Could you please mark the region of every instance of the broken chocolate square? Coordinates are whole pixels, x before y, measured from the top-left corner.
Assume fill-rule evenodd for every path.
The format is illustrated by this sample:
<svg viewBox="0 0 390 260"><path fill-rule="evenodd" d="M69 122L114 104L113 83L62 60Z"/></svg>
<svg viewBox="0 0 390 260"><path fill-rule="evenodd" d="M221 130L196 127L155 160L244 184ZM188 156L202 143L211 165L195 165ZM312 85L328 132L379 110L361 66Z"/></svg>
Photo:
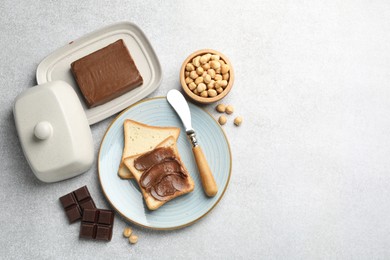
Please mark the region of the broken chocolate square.
<svg viewBox="0 0 390 260"><path fill-rule="evenodd" d="M114 213L112 210L94 209L86 209L84 212L80 228L80 233L79 237L82 238L110 241L112 237L112 233L114 220Z"/></svg>
<svg viewBox="0 0 390 260"><path fill-rule="evenodd" d="M82 218L83 212L83 210L88 209L92 209L96 208L95 204L91 197L89 192L86 186L84 186L68 194L61 197L60 201L64 209L70 223L72 223Z"/></svg>

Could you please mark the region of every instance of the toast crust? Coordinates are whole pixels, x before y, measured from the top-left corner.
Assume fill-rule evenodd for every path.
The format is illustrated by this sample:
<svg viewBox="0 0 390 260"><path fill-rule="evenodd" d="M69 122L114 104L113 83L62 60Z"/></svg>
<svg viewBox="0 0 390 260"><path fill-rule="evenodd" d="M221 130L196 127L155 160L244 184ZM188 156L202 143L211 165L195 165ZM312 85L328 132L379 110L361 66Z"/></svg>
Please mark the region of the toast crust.
<svg viewBox="0 0 390 260"><path fill-rule="evenodd" d="M123 179L130 179L134 177L130 170L125 166L123 162L125 158L143 153L149 151L153 150L156 146L168 137L173 136L177 140L180 134L180 128L176 127L165 127L153 126L138 122L130 119L126 119L123 124L124 128L124 146L122 156L118 171L118 176ZM145 135L147 131L151 132L142 140L134 140L135 136L141 135ZM145 145L145 140L150 141L149 146L140 148L132 148L141 144Z"/></svg>

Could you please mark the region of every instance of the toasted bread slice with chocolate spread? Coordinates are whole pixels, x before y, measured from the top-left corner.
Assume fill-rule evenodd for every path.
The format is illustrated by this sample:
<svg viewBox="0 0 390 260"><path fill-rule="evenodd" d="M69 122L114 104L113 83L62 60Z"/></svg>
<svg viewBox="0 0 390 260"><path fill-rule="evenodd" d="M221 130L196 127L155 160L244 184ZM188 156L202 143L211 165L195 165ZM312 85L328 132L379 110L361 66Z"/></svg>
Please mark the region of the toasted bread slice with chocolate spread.
<svg viewBox="0 0 390 260"><path fill-rule="evenodd" d="M123 163L124 158L132 156L146 152L154 149L157 145L170 136L173 136L176 141L179 136L180 132L180 128L174 127L160 127L147 125L145 124L128 119L124 120L124 146L121 163L120 163L118 171L118 175L123 179L127 179L134 178L132 173L129 170Z"/></svg>
<svg viewBox="0 0 390 260"><path fill-rule="evenodd" d="M167 202L179 196L193 191L194 187L194 182L183 163L181 160L177 147L175 138L170 136L157 146L151 151L138 155L125 158L124 163L134 175L135 178L141 190L147 206L151 210L155 210L157 209ZM157 156L156 156L158 152L162 152ZM163 151L166 152L162 157Z"/></svg>

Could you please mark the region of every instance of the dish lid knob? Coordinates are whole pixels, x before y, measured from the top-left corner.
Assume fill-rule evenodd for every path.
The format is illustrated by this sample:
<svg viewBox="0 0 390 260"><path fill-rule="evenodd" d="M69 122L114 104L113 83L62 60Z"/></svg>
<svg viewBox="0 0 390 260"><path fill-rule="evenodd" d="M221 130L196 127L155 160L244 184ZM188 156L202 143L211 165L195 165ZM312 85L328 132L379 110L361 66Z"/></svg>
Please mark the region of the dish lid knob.
<svg viewBox="0 0 390 260"><path fill-rule="evenodd" d="M40 121L42 122L37 123L34 129L34 136L41 140L45 140L49 138L52 134L53 130L52 126L49 122L45 121Z"/></svg>

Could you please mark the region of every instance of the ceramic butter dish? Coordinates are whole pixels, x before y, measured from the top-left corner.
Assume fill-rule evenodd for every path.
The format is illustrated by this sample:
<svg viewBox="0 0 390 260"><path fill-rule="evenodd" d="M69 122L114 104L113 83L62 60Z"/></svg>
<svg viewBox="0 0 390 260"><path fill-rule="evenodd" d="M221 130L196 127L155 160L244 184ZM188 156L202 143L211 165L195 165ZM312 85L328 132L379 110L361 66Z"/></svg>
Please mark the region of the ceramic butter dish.
<svg viewBox="0 0 390 260"><path fill-rule="evenodd" d="M25 156L32 170L38 179L44 182L55 182L70 178L80 174L88 170L92 165L94 154L92 135L86 115L78 97L73 88L67 83L63 81L53 81L44 84L29 88L16 98L13 110L18 135Z"/></svg>

